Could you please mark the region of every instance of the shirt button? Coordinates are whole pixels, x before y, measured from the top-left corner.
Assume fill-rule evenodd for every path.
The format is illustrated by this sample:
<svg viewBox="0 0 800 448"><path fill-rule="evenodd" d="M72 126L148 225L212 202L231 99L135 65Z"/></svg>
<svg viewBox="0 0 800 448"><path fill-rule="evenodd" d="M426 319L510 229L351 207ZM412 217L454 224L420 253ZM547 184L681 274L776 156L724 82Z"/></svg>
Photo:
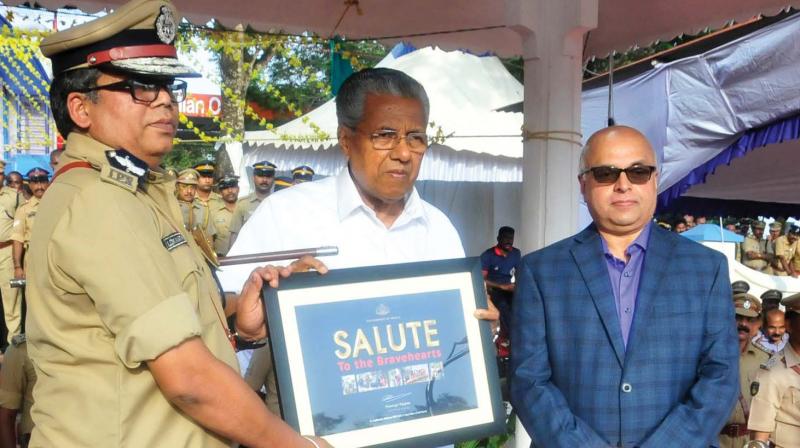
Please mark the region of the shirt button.
<svg viewBox="0 0 800 448"><path fill-rule="evenodd" d="M632 390L632 386L628 383L623 383L621 388L622 392L626 393L630 393Z"/></svg>
<svg viewBox="0 0 800 448"><path fill-rule="evenodd" d="M624 311L627 314L629 314L631 311L630 307L626 307Z"/></svg>

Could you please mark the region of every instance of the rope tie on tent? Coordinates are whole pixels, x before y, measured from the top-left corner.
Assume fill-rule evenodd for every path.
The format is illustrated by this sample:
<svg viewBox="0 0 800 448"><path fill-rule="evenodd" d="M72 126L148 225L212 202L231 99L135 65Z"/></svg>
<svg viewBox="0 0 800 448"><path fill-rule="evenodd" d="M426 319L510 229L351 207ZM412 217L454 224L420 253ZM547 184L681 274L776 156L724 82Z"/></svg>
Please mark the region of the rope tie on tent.
<svg viewBox="0 0 800 448"><path fill-rule="evenodd" d="M582 138L582 134L578 132L561 130L539 131L534 132L528 130L523 127L522 129L523 137L523 142L531 140L552 140L565 142L579 146L583 146L580 140ZM577 140L573 138L571 137L577 137Z"/></svg>
<svg viewBox="0 0 800 448"><path fill-rule="evenodd" d="M358 16L362 16L363 12L360 7L359 0L345 0L344 2L345 8L330 35L330 36L334 36L338 28L341 24L345 16L351 7L355 6L356 10Z"/></svg>

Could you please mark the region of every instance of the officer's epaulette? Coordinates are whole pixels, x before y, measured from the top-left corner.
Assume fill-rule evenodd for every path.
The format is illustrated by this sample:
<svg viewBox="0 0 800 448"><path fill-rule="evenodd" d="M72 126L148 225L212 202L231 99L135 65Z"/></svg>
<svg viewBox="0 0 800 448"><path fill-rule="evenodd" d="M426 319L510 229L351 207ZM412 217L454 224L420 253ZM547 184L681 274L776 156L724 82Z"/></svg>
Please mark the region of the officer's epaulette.
<svg viewBox="0 0 800 448"><path fill-rule="evenodd" d="M135 193L137 188L144 187L149 169L148 165L143 161L127 151L122 149L106 151L106 156L110 164L101 168L101 179L105 181L121 187Z"/></svg>
<svg viewBox="0 0 800 448"><path fill-rule="evenodd" d="M11 342L15 347L17 347L26 342L26 335L24 334L17 334L12 337Z"/></svg>
<svg viewBox="0 0 800 448"><path fill-rule="evenodd" d="M102 181L115 185L134 193L136 192L138 185L137 179L136 177L125 172L112 167L108 165L103 165L101 169L100 176Z"/></svg>
<svg viewBox="0 0 800 448"><path fill-rule="evenodd" d="M774 354L776 355L771 356L766 362L760 365L760 368L764 370L770 370L776 366L780 361L782 356L778 354Z"/></svg>

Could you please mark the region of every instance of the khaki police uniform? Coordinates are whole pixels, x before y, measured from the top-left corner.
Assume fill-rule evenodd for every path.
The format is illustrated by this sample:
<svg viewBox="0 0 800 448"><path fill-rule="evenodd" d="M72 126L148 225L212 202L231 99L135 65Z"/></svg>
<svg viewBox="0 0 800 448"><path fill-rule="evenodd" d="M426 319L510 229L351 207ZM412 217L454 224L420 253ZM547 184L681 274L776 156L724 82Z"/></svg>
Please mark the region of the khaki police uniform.
<svg viewBox="0 0 800 448"><path fill-rule="evenodd" d="M2 186L0 190L0 294L2 298L5 324L8 331L8 342L10 343L13 336L19 334L21 326L21 302L19 288L11 288L9 282L14 276L14 270L12 254L13 250L13 241L11 237L16 211L23 201L20 194L10 187ZM4 166L4 162L0 162L0 166Z"/></svg>
<svg viewBox="0 0 800 448"><path fill-rule="evenodd" d="M728 420L720 432L719 443L720 448L741 448L749 439L747 424L753 392L751 385L757 376L760 366L768 361L770 357L769 353L755 346L752 342L748 341L744 351L740 353L739 368L740 389L738 399ZM759 299L749 294L741 293L733 295L736 314L750 318L758 318L761 312L761 305Z"/></svg>
<svg viewBox="0 0 800 448"><path fill-rule="evenodd" d="M238 234L244 225L249 219L263 200L256 195L256 193L252 193L236 201L237 203L236 208L233 214L229 228L230 234L231 232L229 249L233 244Z"/></svg>
<svg viewBox="0 0 800 448"><path fill-rule="evenodd" d="M264 400L267 407L273 414L280 415L280 407L278 397L276 375L273 363L270 345L267 344L259 348L253 350L253 354L248 368L244 376L245 382L256 392L262 391L262 387L266 391Z"/></svg>
<svg viewBox="0 0 800 448"><path fill-rule="evenodd" d="M15 335L5 354L0 372L0 407L7 409L20 411L19 435L30 435L34 427L30 412L33 402L33 388L36 382L36 375L34 367L28 355L26 339L24 334Z"/></svg>
<svg viewBox="0 0 800 448"><path fill-rule="evenodd" d="M741 448L749 439L749 433L747 427L747 423L750 412L752 397L751 384L756 380L761 365L767 362L770 357L768 353L758 348L749 342L744 352L740 354L739 366L740 378L740 389L739 396L732 413L722 430L719 438L720 448Z"/></svg>
<svg viewBox="0 0 800 448"><path fill-rule="evenodd" d="M783 268L783 266L777 257L782 256L790 263L797 249L798 241L796 239L794 243L790 243L786 235L782 235L775 240L775 253L776 257L772 264L772 274L782 276L790 275Z"/></svg>
<svg viewBox="0 0 800 448"><path fill-rule="evenodd" d="M220 194L212 191L208 199L204 200L197 196L195 197L194 202L200 207L202 212L201 219L197 224L203 231L208 233L210 227L213 226L212 210L214 210L219 206L223 206L224 202Z"/></svg>
<svg viewBox="0 0 800 448"><path fill-rule="evenodd" d="M227 447L229 442L207 431L172 405L159 389L145 364L189 338L199 337L214 356L238 372L238 363L227 337L218 290L199 248L182 225L180 209L174 197L174 178L152 170L139 177L114 167L108 152L112 149L82 134L70 133L61 162L65 165L77 161L87 161L91 168L77 168L61 173L47 191L29 249L28 298L28 347L38 378L34 396L41 397L31 409L35 425L31 444L36 447Z"/></svg>
<svg viewBox="0 0 800 448"><path fill-rule="evenodd" d="M796 243L797 247L792 257L789 261L789 262L795 271L796 272L800 272L800 243Z"/></svg>
<svg viewBox="0 0 800 448"><path fill-rule="evenodd" d="M753 398L748 423L749 430L754 431L771 433L773 442L777 448L795 448L800 446L800 356L788 343L783 350L771 358L764 367L753 386L757 391Z"/></svg>
<svg viewBox="0 0 800 448"><path fill-rule="evenodd" d="M767 241L763 239L757 239L752 236L747 236L742 244L741 253L741 257L742 263L751 268L760 271L764 271L769 264L765 259L753 258L748 257L747 252L754 252L766 258L767 254Z"/></svg>
<svg viewBox="0 0 800 448"><path fill-rule="evenodd" d="M199 228L202 229L201 223L204 218L205 212L202 206L195 201L189 203L184 201L178 200L179 205L181 212L184 225L189 231ZM207 226L203 233L206 235L210 243L217 231L212 221Z"/></svg>
<svg viewBox="0 0 800 448"><path fill-rule="evenodd" d="M33 227L36 217L40 200L33 195L30 199L17 209L11 233L11 240L21 242L26 248L30 240Z"/></svg>
<svg viewBox="0 0 800 448"><path fill-rule="evenodd" d="M235 212L228 209L223 202L223 204L212 209L212 224L215 230L214 243L214 249L218 256L224 256L228 251L230 247L231 234L230 229L231 222Z"/></svg>

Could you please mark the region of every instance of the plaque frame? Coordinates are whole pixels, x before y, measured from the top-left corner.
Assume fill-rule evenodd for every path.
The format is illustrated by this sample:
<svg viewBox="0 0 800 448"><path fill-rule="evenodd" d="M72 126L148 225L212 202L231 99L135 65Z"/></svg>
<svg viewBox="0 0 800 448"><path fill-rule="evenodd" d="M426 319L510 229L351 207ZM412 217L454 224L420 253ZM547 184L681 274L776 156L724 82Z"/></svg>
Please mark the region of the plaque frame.
<svg viewBox="0 0 800 448"><path fill-rule="evenodd" d="M418 417L412 419L322 435L326 440L337 448L414 448L437 447L462 441L478 439L506 432L506 409L502 400L495 350L489 321L477 320L473 315L475 309L487 307L487 297L479 258L467 258L332 270L323 275L313 272L299 273L281 280L278 289L265 287L262 292L277 383L282 417L292 428L305 435L316 435L300 336L304 329L298 327L297 306L350 302L354 300L374 303L382 298L408 294L433 293L456 290L461 303L460 314L451 317L463 320L470 363L468 370L472 375L477 405L471 409ZM344 319L348 317L335 314L330 319ZM435 379L431 379L429 387L434 388Z"/></svg>

